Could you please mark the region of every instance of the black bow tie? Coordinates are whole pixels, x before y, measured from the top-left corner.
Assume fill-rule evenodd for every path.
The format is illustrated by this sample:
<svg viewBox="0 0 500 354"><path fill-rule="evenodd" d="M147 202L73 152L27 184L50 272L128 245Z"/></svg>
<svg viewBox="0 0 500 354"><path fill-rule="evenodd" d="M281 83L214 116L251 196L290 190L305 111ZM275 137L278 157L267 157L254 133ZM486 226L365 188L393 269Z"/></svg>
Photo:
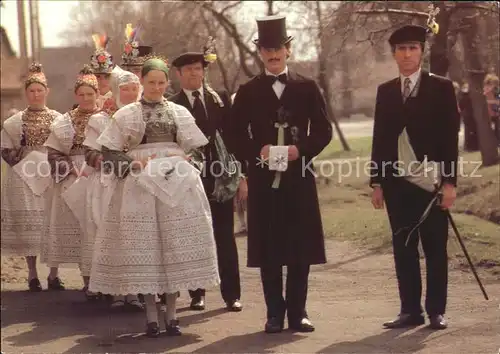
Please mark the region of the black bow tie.
<svg viewBox="0 0 500 354"><path fill-rule="evenodd" d="M277 76L271 75L267 75L272 84L273 84L277 81L279 81L284 84L288 83L287 82L287 75L284 73L281 74Z"/></svg>

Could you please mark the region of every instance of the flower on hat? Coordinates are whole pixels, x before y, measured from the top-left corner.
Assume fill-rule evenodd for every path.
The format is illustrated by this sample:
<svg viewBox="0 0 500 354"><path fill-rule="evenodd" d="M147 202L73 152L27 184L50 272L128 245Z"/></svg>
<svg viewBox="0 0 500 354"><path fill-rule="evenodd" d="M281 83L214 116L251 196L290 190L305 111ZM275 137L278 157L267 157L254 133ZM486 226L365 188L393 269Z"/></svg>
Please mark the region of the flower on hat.
<svg viewBox="0 0 500 354"><path fill-rule="evenodd" d="M97 61L101 64L104 64L106 62L106 58L107 59L105 55L102 54L97 57Z"/></svg>
<svg viewBox="0 0 500 354"><path fill-rule="evenodd" d="M208 54L204 56L204 60L209 63L212 63L216 61L217 59L217 55L213 53L209 53L211 54Z"/></svg>

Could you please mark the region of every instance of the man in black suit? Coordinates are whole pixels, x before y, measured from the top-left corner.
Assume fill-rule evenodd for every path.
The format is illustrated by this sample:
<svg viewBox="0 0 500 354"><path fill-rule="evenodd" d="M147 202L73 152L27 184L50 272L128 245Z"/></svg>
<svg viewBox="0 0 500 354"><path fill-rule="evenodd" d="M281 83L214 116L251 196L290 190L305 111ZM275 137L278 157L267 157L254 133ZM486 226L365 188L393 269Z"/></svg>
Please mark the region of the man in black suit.
<svg viewBox="0 0 500 354"><path fill-rule="evenodd" d="M426 39L426 28L418 26L405 26L393 32L389 41L400 75L396 78L380 85L377 92L372 148L372 167L370 183L373 189L372 203L376 209L383 209L385 201L393 236L393 249L401 303L400 315L394 320L384 323L385 328L397 328L424 324L423 310L420 303L422 290L418 248L419 238L426 256L427 276L427 288L425 308L430 320L430 328L443 329L448 326L444 316L446 307L448 274L447 255L448 224L446 210L451 207L456 197L458 146L458 136L460 121L453 84L446 78L431 74L421 69L422 57ZM440 203L432 202L438 190L441 194ZM432 205L426 219L420 219L429 205ZM430 172L423 171L428 167L433 168Z"/></svg>
<svg viewBox="0 0 500 354"><path fill-rule="evenodd" d="M209 144L204 147L205 162L202 179L210 204L213 221L214 235L216 243L221 283L221 293L229 311L242 311L242 305L240 301L241 293L238 256L236 242L234 235L234 224L233 201L219 202L211 198L214 190L215 178L219 172L217 168L220 157L217 152L214 140L216 129L221 133L223 140L227 141L227 132L226 128L231 105L230 98L227 92L216 92L208 86L203 83L205 71L208 64L205 60L204 53L184 53L171 63L177 70L177 76L181 85L182 90L168 99L185 107L192 113L199 127L209 140ZM194 289L189 291L191 298L191 310L205 310L205 289ZM246 181L243 175L236 198L246 198Z"/></svg>
<svg viewBox="0 0 500 354"><path fill-rule="evenodd" d="M326 263L323 231L315 180L312 158L320 153L332 139L332 126L327 118L324 100L315 82L288 69L287 60L290 54L292 37L286 34L285 16L271 16L257 20L259 38L255 41L265 66L265 71L240 87L235 97L230 121L233 145L238 160L248 162L248 266L260 268L267 313L266 333L282 332L286 313L290 329L302 332L311 332L315 329L306 312L306 303L310 265ZM282 267L287 266L286 294L283 298Z"/></svg>

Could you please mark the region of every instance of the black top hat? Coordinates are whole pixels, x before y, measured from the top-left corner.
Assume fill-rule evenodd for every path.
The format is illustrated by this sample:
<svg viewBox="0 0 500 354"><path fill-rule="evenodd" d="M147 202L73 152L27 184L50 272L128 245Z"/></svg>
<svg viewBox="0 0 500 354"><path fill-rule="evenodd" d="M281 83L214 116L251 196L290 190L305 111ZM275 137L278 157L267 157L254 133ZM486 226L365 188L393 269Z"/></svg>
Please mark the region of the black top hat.
<svg viewBox="0 0 500 354"><path fill-rule="evenodd" d="M138 49L139 53L138 52L138 57L144 57L153 53L153 49L152 46L145 46L141 45L137 47L139 48Z"/></svg>
<svg viewBox="0 0 500 354"><path fill-rule="evenodd" d="M414 25L407 25L400 28L393 32L388 41L391 46L398 44L406 43L411 42L417 42L426 43L426 35L428 31L425 27Z"/></svg>
<svg viewBox="0 0 500 354"><path fill-rule="evenodd" d="M258 27L258 38L252 41L257 45L266 48L278 48L292 40L294 36L288 36L286 28L286 17L281 15L274 15L272 16L268 16L256 19Z"/></svg>
<svg viewBox="0 0 500 354"><path fill-rule="evenodd" d="M135 47L131 47L129 52L124 52L122 55L122 61L123 59L122 66L142 66L147 56L153 54L153 48L150 46L146 46L140 45Z"/></svg>
<svg viewBox="0 0 500 354"><path fill-rule="evenodd" d="M208 63L205 59L203 53L199 52L188 52L182 54L173 60L172 65L177 68L180 68L186 65L193 64L198 62L202 63L204 67L208 65Z"/></svg>

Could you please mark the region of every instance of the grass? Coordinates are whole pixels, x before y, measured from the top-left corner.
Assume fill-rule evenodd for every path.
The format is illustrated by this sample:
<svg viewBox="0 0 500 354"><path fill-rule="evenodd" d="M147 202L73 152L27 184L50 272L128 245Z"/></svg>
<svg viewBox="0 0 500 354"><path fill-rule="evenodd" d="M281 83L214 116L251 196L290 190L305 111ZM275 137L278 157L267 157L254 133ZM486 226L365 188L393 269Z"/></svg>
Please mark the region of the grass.
<svg viewBox="0 0 500 354"><path fill-rule="evenodd" d="M455 205L455 211L478 216L487 220L500 224L500 164L492 166L476 168L480 166L481 157L479 153L469 153L462 156L465 162L463 165L463 176L460 176L458 182L457 201Z"/></svg>
<svg viewBox="0 0 500 354"><path fill-rule="evenodd" d="M391 252L391 232L386 211L375 210L370 203L371 189L368 185L368 179L363 173L346 176L345 164L343 176L338 171L330 176L329 183L319 182L318 193L321 206L323 222L326 236L340 240L355 242L361 247L386 252ZM458 197L451 212L472 259L476 265L492 269L493 274L500 275L500 221L492 222L492 215L500 215L500 194L499 177L500 169L499 165L482 168L475 173L479 176L473 178L470 174L474 168L472 163L464 164L464 173L469 177L460 177L457 191ZM452 262L461 266L466 265L464 257L450 226L449 253ZM471 162L480 159L480 154L463 154L462 159Z"/></svg>
<svg viewBox="0 0 500 354"><path fill-rule="evenodd" d="M318 160L323 160L341 158L348 158L365 157L370 155L371 151L372 137L360 137L356 138L351 138L347 140L347 142L351 150L345 152L339 139L332 139L331 141L317 157Z"/></svg>

